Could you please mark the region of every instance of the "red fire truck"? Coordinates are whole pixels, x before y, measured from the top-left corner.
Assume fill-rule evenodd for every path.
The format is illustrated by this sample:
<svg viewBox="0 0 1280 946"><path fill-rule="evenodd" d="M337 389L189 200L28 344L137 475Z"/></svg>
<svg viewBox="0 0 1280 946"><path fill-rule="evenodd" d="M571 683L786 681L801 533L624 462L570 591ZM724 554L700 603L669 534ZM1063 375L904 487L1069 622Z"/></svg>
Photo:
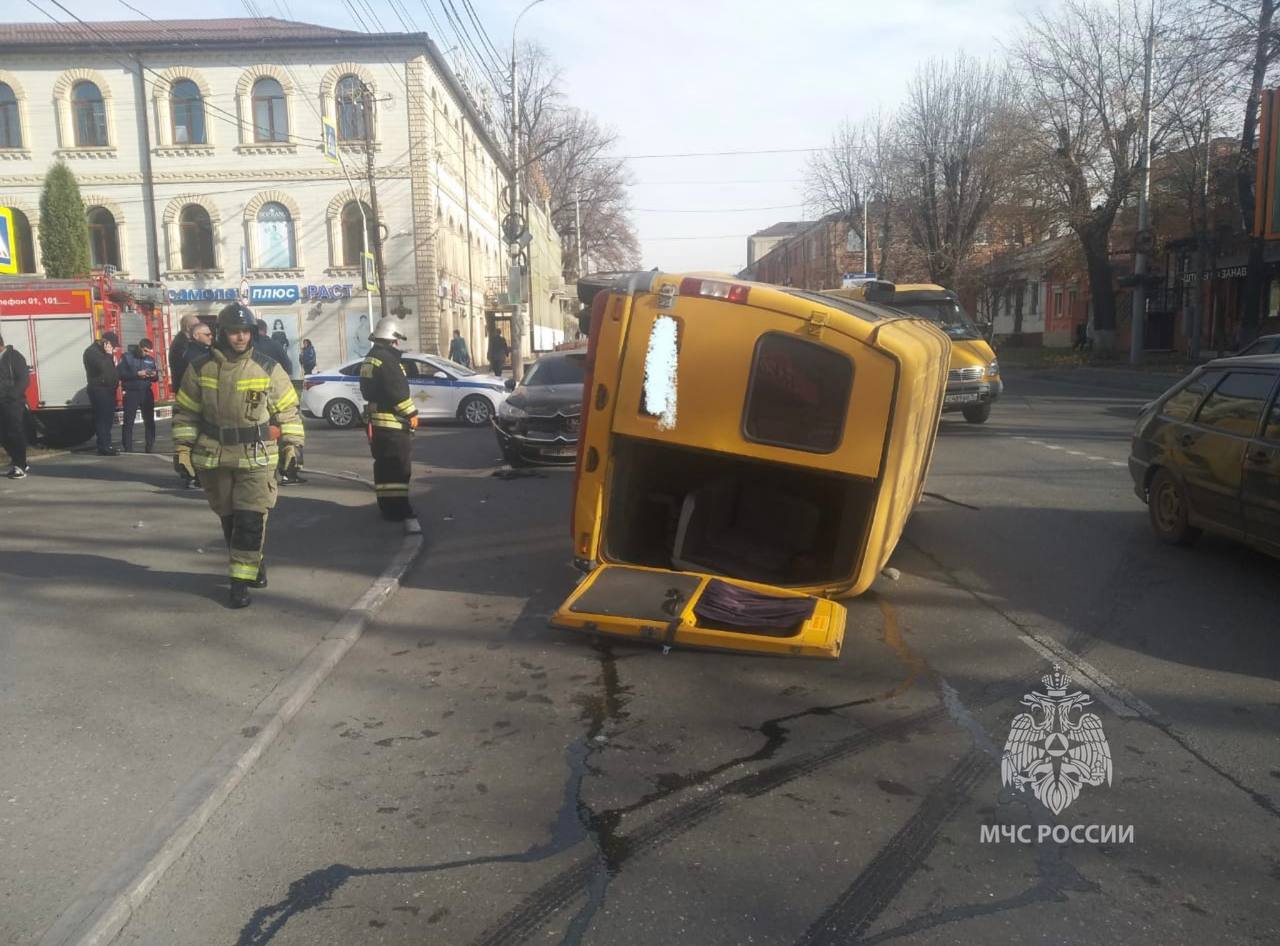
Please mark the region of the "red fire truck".
<svg viewBox="0 0 1280 946"><path fill-rule="evenodd" d="M46 279L0 278L0 336L24 354L31 368L31 383L26 393L36 429L27 433L33 441L38 434L50 446L75 446L94 434L83 362L83 351L106 330L117 333L124 349L145 337L152 339L160 375L157 385L157 403L171 398L167 357L170 337L170 321L166 294L159 284L127 281L102 271L80 279Z"/></svg>

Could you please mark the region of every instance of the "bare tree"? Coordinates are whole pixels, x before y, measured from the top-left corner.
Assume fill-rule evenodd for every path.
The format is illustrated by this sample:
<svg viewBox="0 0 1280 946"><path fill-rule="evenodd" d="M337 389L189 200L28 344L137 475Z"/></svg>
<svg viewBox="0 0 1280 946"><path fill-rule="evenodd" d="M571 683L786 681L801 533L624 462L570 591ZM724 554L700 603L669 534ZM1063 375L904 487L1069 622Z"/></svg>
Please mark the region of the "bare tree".
<svg viewBox="0 0 1280 946"><path fill-rule="evenodd" d="M577 279L578 240L582 239L584 256L597 268L624 268L638 264L639 242L630 218L628 195L629 172L625 162L609 154L617 143L616 133L602 127L593 115L569 105L561 86L561 73L543 47L527 43L518 63L523 176L528 192L538 193L549 205L552 222L561 238L565 277ZM580 215L582 234L578 233L577 220Z"/></svg>
<svg viewBox="0 0 1280 946"><path fill-rule="evenodd" d="M1211 48L1220 53L1238 84L1238 94L1243 101L1241 133L1235 172L1235 185L1241 231L1249 234L1253 227L1256 202L1262 198L1255 193L1257 150L1257 131L1262 90L1280 62L1280 30L1276 22L1277 0L1199 0L1199 6L1214 26L1211 36L1215 42ZM1256 334L1261 315L1264 274L1263 239L1255 237L1250 239L1241 324L1246 340Z"/></svg>
<svg viewBox="0 0 1280 946"><path fill-rule="evenodd" d="M1022 77L1024 125L1033 132L1032 150L1038 151L1040 171L1068 224L1079 239L1088 274L1095 329L1100 347L1113 346L1117 320L1109 237L1118 212L1134 194L1140 170L1139 154L1145 45L1151 29L1160 40L1151 94L1153 151L1159 151L1172 124L1167 102L1184 81L1197 51L1173 25L1169 11L1132 0L1113 7L1083 0L1066 0L1055 13L1042 12L1026 20L1024 34L1013 51Z"/></svg>
<svg viewBox="0 0 1280 946"><path fill-rule="evenodd" d="M559 111L548 125L548 137L564 143L549 151L539 163L553 222L562 239L566 277L576 278L579 239L582 244L582 254L595 269L621 269L639 265L639 241L630 221L629 192L629 172L625 162L610 155L617 141L616 133L602 127L592 114L575 108Z"/></svg>
<svg viewBox="0 0 1280 946"><path fill-rule="evenodd" d="M804 199L806 207L818 217L836 216L867 244L863 226L865 203L868 228L876 235L869 245L873 254L879 252L878 262L873 265L874 255L864 261L866 267L884 275L890 263L901 181L898 164L900 155L893 116L878 112L857 123L843 120L833 133L830 147L811 155L804 174Z"/></svg>
<svg viewBox="0 0 1280 946"><path fill-rule="evenodd" d="M943 285L954 285L957 270L969 254L978 232L1006 182L1007 133L1011 112L1011 83L1006 73L962 55L948 61L932 60L920 68L909 86L907 100L900 115L904 185L903 204L906 211L910 240L922 254L932 280Z"/></svg>

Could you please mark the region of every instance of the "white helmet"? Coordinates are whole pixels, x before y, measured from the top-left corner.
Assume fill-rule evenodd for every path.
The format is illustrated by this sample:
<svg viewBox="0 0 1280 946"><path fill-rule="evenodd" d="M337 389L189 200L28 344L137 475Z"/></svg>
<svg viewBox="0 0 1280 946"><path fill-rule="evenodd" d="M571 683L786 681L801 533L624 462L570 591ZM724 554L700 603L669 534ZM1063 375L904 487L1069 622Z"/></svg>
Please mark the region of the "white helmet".
<svg viewBox="0 0 1280 946"><path fill-rule="evenodd" d="M404 332L400 321L393 317L384 317L379 320L369 337L372 340L379 340L394 343L398 341L407 341L408 337Z"/></svg>

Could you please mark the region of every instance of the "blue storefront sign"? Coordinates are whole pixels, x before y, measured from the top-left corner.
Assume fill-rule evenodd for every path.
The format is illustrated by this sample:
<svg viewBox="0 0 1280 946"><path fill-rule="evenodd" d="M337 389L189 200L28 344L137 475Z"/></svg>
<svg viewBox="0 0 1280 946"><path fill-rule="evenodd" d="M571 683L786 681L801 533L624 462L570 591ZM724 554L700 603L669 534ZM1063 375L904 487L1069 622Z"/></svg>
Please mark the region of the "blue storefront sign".
<svg viewBox="0 0 1280 946"><path fill-rule="evenodd" d="M308 284L304 286L293 284L264 284L250 286L249 306L282 305L296 304L304 299L308 301L330 301L352 297L353 284ZM239 289L226 287L210 287L212 288L172 289L167 292L170 303L231 302L238 300Z"/></svg>
<svg viewBox="0 0 1280 946"><path fill-rule="evenodd" d="M295 285L251 285L250 290L250 305L281 305L297 303L300 298L299 287Z"/></svg>

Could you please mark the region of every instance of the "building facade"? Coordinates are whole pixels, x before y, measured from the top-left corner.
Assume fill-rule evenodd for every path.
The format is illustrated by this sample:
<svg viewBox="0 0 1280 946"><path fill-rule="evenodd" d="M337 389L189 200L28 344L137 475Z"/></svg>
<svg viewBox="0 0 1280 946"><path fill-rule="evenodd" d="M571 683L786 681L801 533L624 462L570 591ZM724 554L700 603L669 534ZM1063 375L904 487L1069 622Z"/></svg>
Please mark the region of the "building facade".
<svg viewBox="0 0 1280 946"><path fill-rule="evenodd" d="M89 30L56 24L0 25L0 205L15 208L25 269L39 273L39 201L44 175L55 161L73 169L84 197L94 266L113 266L129 277L164 282L175 319L189 313L208 318L247 287L250 305L294 351L304 337L312 340L322 367L366 352L369 327L385 309L407 321L413 348L446 354L453 329L460 330L474 353L485 337L484 286L508 267L501 235L506 163L480 102L460 84L433 43L425 34L366 34L271 19L94 23ZM381 299L361 289L362 220L370 243L382 237ZM532 297L530 324L562 327L559 304ZM325 118L334 124L340 162L324 154ZM375 184L378 219L374 220L369 168ZM545 263L559 276L559 257ZM550 225L532 214L531 227ZM551 231L541 240L559 247Z"/></svg>

